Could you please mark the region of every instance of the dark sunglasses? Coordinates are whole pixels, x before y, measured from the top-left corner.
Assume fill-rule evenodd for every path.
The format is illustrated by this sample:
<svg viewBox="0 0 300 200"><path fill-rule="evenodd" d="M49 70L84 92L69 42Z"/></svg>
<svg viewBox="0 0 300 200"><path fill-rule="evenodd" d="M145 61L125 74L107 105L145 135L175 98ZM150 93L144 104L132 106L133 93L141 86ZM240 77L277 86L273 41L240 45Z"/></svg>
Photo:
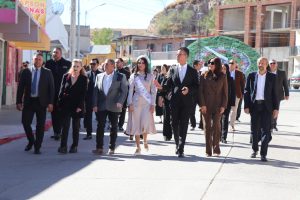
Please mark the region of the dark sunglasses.
<svg viewBox="0 0 300 200"><path fill-rule="evenodd" d="M146 64L143 62L138 62L138 64Z"/></svg>
<svg viewBox="0 0 300 200"><path fill-rule="evenodd" d="M212 62L209 62L210 65L214 65L216 63Z"/></svg>
<svg viewBox="0 0 300 200"><path fill-rule="evenodd" d="M96 65L96 63L90 63L90 65Z"/></svg>
<svg viewBox="0 0 300 200"><path fill-rule="evenodd" d="M277 63L273 62L271 63L269 64L271 65L275 65Z"/></svg>
<svg viewBox="0 0 300 200"><path fill-rule="evenodd" d="M233 62L229 62L229 64L235 64Z"/></svg>

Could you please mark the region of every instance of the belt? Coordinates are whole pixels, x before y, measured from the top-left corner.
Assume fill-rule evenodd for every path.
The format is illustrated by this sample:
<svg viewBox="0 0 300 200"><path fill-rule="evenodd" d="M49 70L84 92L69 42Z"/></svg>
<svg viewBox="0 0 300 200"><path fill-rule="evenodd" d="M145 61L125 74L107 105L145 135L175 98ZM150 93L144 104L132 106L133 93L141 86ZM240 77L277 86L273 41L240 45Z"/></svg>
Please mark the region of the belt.
<svg viewBox="0 0 300 200"><path fill-rule="evenodd" d="M256 100L255 103L258 104L263 104L264 102L264 100Z"/></svg>

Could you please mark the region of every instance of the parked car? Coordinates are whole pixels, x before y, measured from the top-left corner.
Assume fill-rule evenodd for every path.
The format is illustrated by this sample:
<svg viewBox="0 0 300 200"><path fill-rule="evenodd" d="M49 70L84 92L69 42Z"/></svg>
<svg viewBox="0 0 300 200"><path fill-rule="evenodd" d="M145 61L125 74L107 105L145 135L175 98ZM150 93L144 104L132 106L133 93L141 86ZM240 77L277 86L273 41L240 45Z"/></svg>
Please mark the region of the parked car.
<svg viewBox="0 0 300 200"><path fill-rule="evenodd" d="M293 73L289 80L290 86L291 88L298 89L300 86L300 71Z"/></svg>

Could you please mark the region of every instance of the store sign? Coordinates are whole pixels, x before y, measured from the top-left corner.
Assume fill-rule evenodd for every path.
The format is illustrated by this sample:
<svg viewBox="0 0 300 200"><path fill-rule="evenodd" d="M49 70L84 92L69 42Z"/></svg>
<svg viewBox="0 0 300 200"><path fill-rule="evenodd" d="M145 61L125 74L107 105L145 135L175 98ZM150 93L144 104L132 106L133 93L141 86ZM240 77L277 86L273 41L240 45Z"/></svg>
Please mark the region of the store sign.
<svg viewBox="0 0 300 200"><path fill-rule="evenodd" d="M0 23L4 23L7 24L11 23L16 24L17 22L17 17L16 12L17 14L16 7L17 7L16 4L15 0L0 0Z"/></svg>
<svg viewBox="0 0 300 200"><path fill-rule="evenodd" d="M46 20L46 0L20 0L20 2L27 10L33 17L41 26L41 27L45 28Z"/></svg>

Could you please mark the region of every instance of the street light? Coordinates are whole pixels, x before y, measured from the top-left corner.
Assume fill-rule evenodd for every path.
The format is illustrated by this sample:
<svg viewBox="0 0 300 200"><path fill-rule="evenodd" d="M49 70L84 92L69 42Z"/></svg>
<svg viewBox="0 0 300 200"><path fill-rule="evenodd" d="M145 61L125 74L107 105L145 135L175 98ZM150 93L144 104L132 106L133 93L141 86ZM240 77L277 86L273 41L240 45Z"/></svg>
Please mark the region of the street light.
<svg viewBox="0 0 300 200"><path fill-rule="evenodd" d="M85 11L85 26L86 26L87 12L92 10L98 7L106 5L106 3L101 3L103 4L100 4L90 9Z"/></svg>

